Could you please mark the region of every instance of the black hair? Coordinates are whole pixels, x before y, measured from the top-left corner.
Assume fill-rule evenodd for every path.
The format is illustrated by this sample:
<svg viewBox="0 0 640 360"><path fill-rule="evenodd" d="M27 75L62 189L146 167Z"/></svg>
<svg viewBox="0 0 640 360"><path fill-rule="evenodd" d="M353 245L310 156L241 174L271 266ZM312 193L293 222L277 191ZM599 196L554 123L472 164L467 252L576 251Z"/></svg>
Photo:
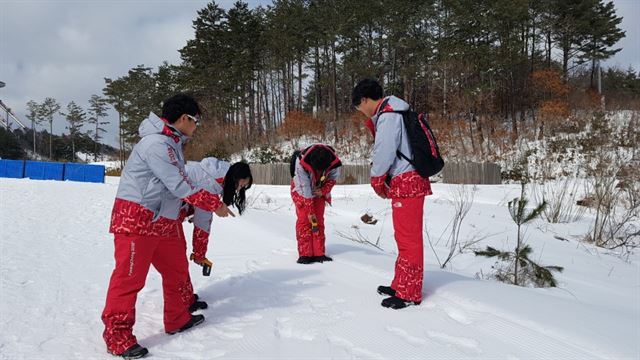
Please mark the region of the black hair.
<svg viewBox="0 0 640 360"><path fill-rule="evenodd" d="M176 122L183 114L187 114L193 116L199 115L201 111L197 101L191 96L184 94L177 94L163 101L162 110L162 117L172 124Z"/></svg>
<svg viewBox="0 0 640 360"><path fill-rule="evenodd" d="M223 202L228 206L234 205L238 210L239 214L242 214L245 209L246 203L245 191L250 188L253 182L253 179L249 165L244 162L238 162L231 165L225 176L223 186ZM238 181L241 179L245 179L249 177L249 183L243 188L237 191Z"/></svg>
<svg viewBox="0 0 640 360"><path fill-rule="evenodd" d="M352 92L352 106L355 107L359 106L363 98L368 98L374 100L378 100L383 98L383 90L381 86L376 79L368 78L360 81L354 88Z"/></svg>
<svg viewBox="0 0 640 360"><path fill-rule="evenodd" d="M335 158L334 154L328 149L321 146L317 146L312 149L305 157L305 161L314 169L318 171L323 172L328 169L332 162Z"/></svg>

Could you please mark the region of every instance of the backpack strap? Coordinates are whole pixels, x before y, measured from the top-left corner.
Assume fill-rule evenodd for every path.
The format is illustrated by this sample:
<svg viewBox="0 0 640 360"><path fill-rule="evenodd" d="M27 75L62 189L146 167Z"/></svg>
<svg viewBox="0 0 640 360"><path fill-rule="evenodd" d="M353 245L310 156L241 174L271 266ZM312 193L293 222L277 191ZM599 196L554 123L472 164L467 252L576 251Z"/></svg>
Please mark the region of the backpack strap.
<svg viewBox="0 0 640 360"><path fill-rule="evenodd" d="M396 155L397 157L405 160L415 167L414 161L401 152L399 149L396 149ZM406 130L406 126L404 118L409 114L410 110L398 111L393 110L395 111L390 111L380 112L383 113L396 113L402 115L403 119L403 124L405 128L405 132ZM402 131L401 133L401 137L400 146L402 145ZM380 105L385 105L384 103Z"/></svg>
<svg viewBox="0 0 640 360"><path fill-rule="evenodd" d="M379 107L379 111L377 113L378 116L384 113L396 113L402 115L403 119L403 125L405 121L404 119L405 117L411 110L407 110L401 111L394 110L388 111L390 110L384 111L384 110L388 103L389 99L390 98L385 98ZM397 157L405 160L415 167L414 160L410 159L405 155L398 149L396 149L396 155ZM399 146L403 145L402 144L402 131L401 133L401 141ZM406 124L405 126L404 125L406 131Z"/></svg>

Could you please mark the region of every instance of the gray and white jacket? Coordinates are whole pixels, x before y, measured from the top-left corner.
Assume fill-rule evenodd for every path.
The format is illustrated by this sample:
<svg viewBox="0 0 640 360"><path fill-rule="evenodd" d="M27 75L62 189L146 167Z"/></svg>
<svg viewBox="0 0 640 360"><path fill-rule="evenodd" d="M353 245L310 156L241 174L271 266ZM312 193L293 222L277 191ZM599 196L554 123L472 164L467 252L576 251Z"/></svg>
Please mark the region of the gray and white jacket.
<svg viewBox="0 0 640 360"><path fill-rule="evenodd" d="M194 181L197 186L202 188L211 193L218 196L221 200L223 192L223 185L224 179L230 167L231 163L212 157L208 157L199 162L188 161L185 168L190 179ZM208 233L210 232L212 217L212 212L198 207L194 207L193 222L195 226Z"/></svg>
<svg viewBox="0 0 640 360"><path fill-rule="evenodd" d="M166 212L161 211L163 203L174 198L182 199L206 208L211 206L207 192L199 187L188 177L184 167L185 160L182 149L182 145L186 138L183 134L159 117L152 113L139 125L139 134L141 139L134 147L122 172L112 213L110 232L115 233L150 235L165 235L172 225L164 221L161 225L156 224ZM169 217L168 220L175 220L175 217Z"/></svg>
<svg viewBox="0 0 640 360"><path fill-rule="evenodd" d="M410 109L410 105L398 97L390 96L382 100L381 105L386 104L378 108L375 114L371 119L375 128L375 140L373 151L371 173L371 177L377 177L389 174L391 178L406 172L416 170L407 160L400 158L396 155L396 149L405 154L411 154L410 142L405 127L402 114L389 111L406 111Z"/></svg>

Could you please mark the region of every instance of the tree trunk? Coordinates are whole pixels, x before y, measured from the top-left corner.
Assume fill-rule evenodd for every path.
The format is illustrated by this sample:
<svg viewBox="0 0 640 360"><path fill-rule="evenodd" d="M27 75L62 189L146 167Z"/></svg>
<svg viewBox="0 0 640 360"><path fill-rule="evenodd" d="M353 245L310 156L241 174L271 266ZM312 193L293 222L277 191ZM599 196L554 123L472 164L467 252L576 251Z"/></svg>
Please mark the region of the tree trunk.
<svg viewBox="0 0 640 360"><path fill-rule="evenodd" d="M49 158L50 160L54 159L52 157L52 119L49 120L50 124L50 132L49 136L50 140L49 145Z"/></svg>
<svg viewBox="0 0 640 360"><path fill-rule="evenodd" d="M590 76L590 88L595 90L594 79L596 64L596 60L594 59L592 59L591 71Z"/></svg>
<svg viewBox="0 0 640 360"><path fill-rule="evenodd" d="M33 141L33 149L34 157L36 154L36 133L35 124L35 120L33 120L32 123Z"/></svg>
<svg viewBox="0 0 640 360"><path fill-rule="evenodd" d="M299 55L298 66L298 100L297 109L302 112L302 102L303 104L302 97L302 62L303 64L302 54Z"/></svg>
<svg viewBox="0 0 640 360"><path fill-rule="evenodd" d="M334 141L338 141L338 106L337 83L337 66L335 46L335 41L332 40L331 46L332 54L332 76L333 98L332 97L333 105L333 111L334 133Z"/></svg>
<svg viewBox="0 0 640 360"><path fill-rule="evenodd" d="M567 82L568 78L568 66L570 49L570 45L567 40L564 40L562 49L563 53L563 78L565 83Z"/></svg>
<svg viewBox="0 0 640 360"><path fill-rule="evenodd" d="M270 136L273 129L271 121L271 117L269 109L269 96L266 81L266 75L263 79L263 88L264 104L266 128L267 130L268 136Z"/></svg>
<svg viewBox="0 0 640 360"><path fill-rule="evenodd" d="M532 29L531 49L531 58L530 69L530 73L533 73L534 69L535 53L536 37L535 26L533 26Z"/></svg>
<svg viewBox="0 0 640 360"><path fill-rule="evenodd" d="M547 34L547 68L551 69L551 52L552 42L551 35L551 31L548 31Z"/></svg>
<svg viewBox="0 0 640 360"><path fill-rule="evenodd" d="M122 113L118 112L119 118L119 134L120 154L120 162L121 166L120 169L123 170L124 168L124 146L122 128Z"/></svg>
<svg viewBox="0 0 640 360"><path fill-rule="evenodd" d="M99 117L96 116L96 130L94 142L94 162L97 162L98 148L98 144L97 146L98 140Z"/></svg>
<svg viewBox="0 0 640 360"><path fill-rule="evenodd" d="M514 284L519 286L518 281L518 274L519 266L520 252L519 254L521 237L520 229L521 225L519 224L518 223L517 243L516 251L515 256L515 261L514 280ZM522 201L522 200L523 199L519 200Z"/></svg>
<svg viewBox="0 0 640 360"><path fill-rule="evenodd" d="M316 44L314 57L315 59L315 65L314 74L315 78L314 82L315 90L315 111L318 112L320 111L321 97L321 89L319 81L320 81L320 71L319 50L319 46Z"/></svg>

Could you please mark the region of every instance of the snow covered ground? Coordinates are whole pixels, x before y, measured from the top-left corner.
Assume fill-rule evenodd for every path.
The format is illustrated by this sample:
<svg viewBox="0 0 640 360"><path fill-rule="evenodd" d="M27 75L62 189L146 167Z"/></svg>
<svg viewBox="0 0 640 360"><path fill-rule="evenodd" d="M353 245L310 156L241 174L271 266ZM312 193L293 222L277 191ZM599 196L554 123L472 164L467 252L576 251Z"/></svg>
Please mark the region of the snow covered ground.
<svg viewBox="0 0 640 360"><path fill-rule="evenodd" d="M334 206L327 210L327 254L334 257L333 263L305 265L295 264L294 212L286 186L255 186L251 190L251 208L241 217L226 219L215 218L208 255L215 262L211 277L202 277L200 267L191 264L191 274L197 293L209 303L204 324L186 333L168 337L162 330L162 291L159 277L153 268L138 299L136 333L141 344L148 347L153 359L450 359L471 358L502 359L640 359L640 255L634 254L627 260L577 241L589 228L590 214L577 223L553 225L540 220L526 229L527 240L534 249L533 258L542 264L565 266L565 271L557 276L560 288L548 289L521 288L481 279L476 274L488 274L495 261L464 253L454 258L449 269L441 270L431 248L425 244L426 269L423 304L398 311L382 308L376 286L390 284L395 259L389 202L374 197L368 185L338 186L334 191ZM101 337L103 327L100 318L110 273L114 265L112 237L107 230L118 178L108 178L106 184L0 179L0 359L110 359ZM461 233L462 240L486 237L477 247L491 246L512 250L516 231L505 204L519 193L518 185L481 186ZM450 200L454 187L438 183L425 205L426 227L441 260L447 251L444 239L435 244L449 223L454 210ZM348 240L358 232L373 242L380 236L380 249ZM375 225L364 225L359 218L367 210L380 221Z"/></svg>

